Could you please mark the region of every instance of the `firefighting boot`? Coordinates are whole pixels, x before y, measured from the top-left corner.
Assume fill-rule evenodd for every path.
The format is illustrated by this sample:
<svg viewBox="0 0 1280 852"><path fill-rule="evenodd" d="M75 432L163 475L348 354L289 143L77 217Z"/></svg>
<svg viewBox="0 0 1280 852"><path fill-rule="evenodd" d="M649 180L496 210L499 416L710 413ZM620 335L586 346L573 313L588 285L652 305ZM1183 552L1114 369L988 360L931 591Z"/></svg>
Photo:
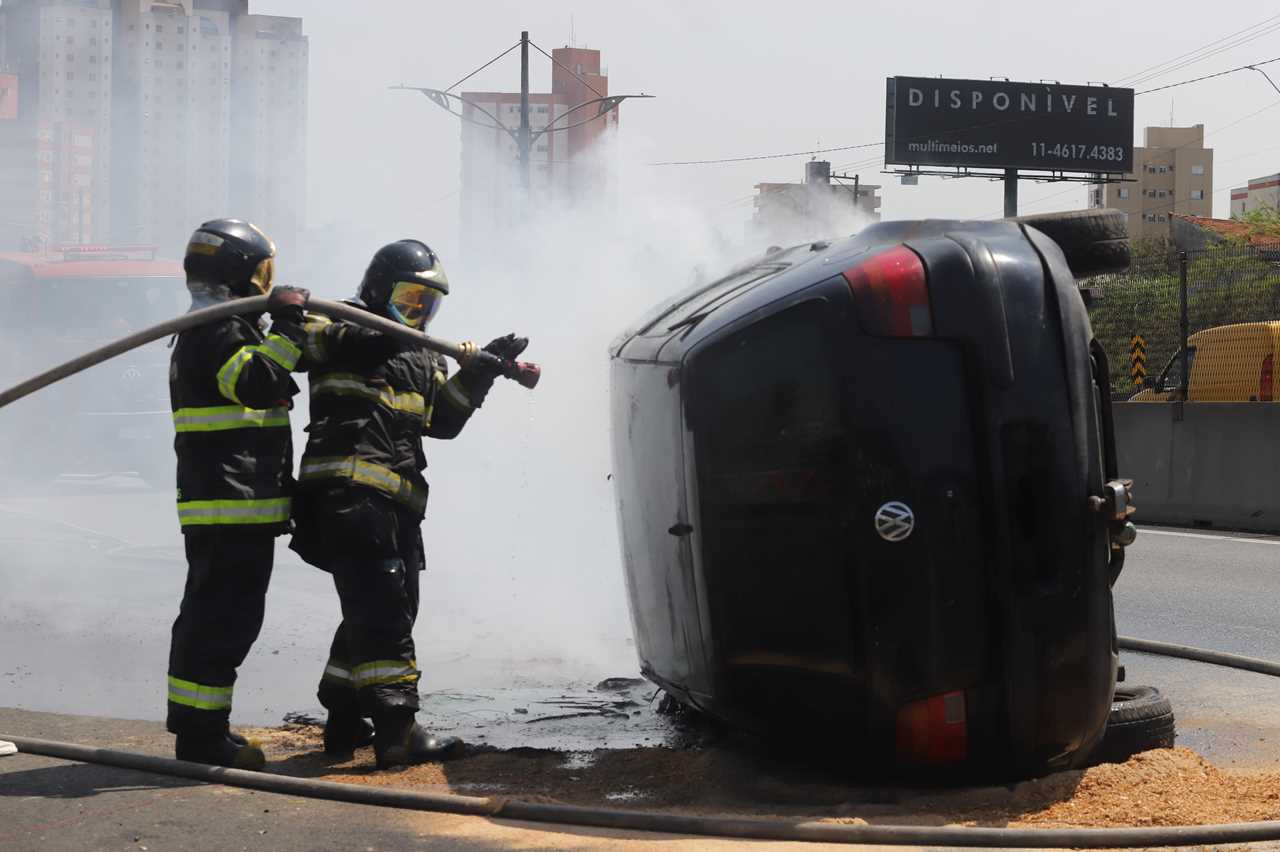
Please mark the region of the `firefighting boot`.
<svg viewBox="0 0 1280 852"><path fill-rule="evenodd" d="M330 710L324 732L324 753L334 756L349 756L358 748L366 747L374 742L374 727L359 715L357 711L345 710Z"/></svg>
<svg viewBox="0 0 1280 852"><path fill-rule="evenodd" d="M464 741L455 737L436 737L416 723L413 712L396 711L377 715L374 720L375 736L374 743L377 765L379 769L447 760L461 756L464 749Z"/></svg>
<svg viewBox="0 0 1280 852"><path fill-rule="evenodd" d="M209 737L195 737L179 735L176 740L175 756L180 760L254 771L261 770L265 765L265 755L257 744L250 742L240 745L224 733Z"/></svg>

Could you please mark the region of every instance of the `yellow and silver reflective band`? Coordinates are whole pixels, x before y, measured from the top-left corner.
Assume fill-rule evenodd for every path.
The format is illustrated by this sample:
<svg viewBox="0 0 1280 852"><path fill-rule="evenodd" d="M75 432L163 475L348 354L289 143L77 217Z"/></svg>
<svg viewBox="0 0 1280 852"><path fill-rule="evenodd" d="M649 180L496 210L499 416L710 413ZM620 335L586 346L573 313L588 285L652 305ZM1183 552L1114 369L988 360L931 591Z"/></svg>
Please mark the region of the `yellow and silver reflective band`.
<svg viewBox="0 0 1280 852"><path fill-rule="evenodd" d="M393 410L402 411L420 417L424 415L424 400L421 394L414 392L397 393L389 387L377 387L370 385L361 375L349 373L330 373L312 377L310 387L312 396L328 394L363 398Z"/></svg>
<svg viewBox="0 0 1280 852"><path fill-rule="evenodd" d="M218 387L223 396L235 402L241 402L235 390L244 368L252 359L254 355L261 355L271 360L287 370L292 371L296 366L302 355L302 350L286 337L271 333L263 343L243 346L232 355L217 373Z"/></svg>
<svg viewBox="0 0 1280 852"><path fill-rule="evenodd" d="M354 681L357 689L380 685L399 684L416 684L420 679L420 672L416 666L416 661L390 660L375 660L356 665L353 670Z"/></svg>
<svg viewBox="0 0 1280 852"><path fill-rule="evenodd" d="M300 347L287 337L277 334L269 334L261 345L260 343L257 348L262 354L274 361L286 370L292 371L296 366L302 355L302 351Z"/></svg>
<svg viewBox="0 0 1280 852"><path fill-rule="evenodd" d="M389 496L396 501L420 513L425 511L427 497L425 491L408 479L401 476L389 468L354 457L332 457L311 459L304 457L299 472L299 481L305 482L327 479L343 479L371 487Z"/></svg>
<svg viewBox="0 0 1280 852"><path fill-rule="evenodd" d="M209 500L179 502L177 506L180 526L205 526L271 524L286 522L290 516L290 497L289 498Z"/></svg>
<svg viewBox="0 0 1280 852"><path fill-rule="evenodd" d="M456 375L454 378L442 384L441 390L445 399L457 407L465 411L471 411L474 407L470 398L458 381L458 377Z"/></svg>
<svg viewBox="0 0 1280 852"><path fill-rule="evenodd" d="M184 408L174 412L172 416L177 433L211 432L250 428L289 427L289 409L282 407L265 410L250 409L242 406L214 406L204 407Z"/></svg>
<svg viewBox="0 0 1280 852"><path fill-rule="evenodd" d="M210 686L185 680L168 675L168 700L173 703L201 710L215 711L230 710L232 706L233 687Z"/></svg>
<svg viewBox="0 0 1280 852"><path fill-rule="evenodd" d="M332 320L325 316L316 314L306 314L304 329L303 353L308 360L314 364L320 364L328 359L328 335Z"/></svg>
<svg viewBox="0 0 1280 852"><path fill-rule="evenodd" d="M353 686L354 684L352 673L347 667L346 662L335 660L331 658L326 665L322 679L341 686Z"/></svg>

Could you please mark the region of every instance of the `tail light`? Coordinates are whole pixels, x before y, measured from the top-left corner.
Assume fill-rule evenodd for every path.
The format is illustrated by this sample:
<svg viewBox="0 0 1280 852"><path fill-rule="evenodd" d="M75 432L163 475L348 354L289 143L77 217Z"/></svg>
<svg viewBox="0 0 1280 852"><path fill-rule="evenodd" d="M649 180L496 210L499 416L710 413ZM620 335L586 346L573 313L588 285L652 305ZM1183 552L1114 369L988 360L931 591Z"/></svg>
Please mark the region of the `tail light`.
<svg viewBox="0 0 1280 852"><path fill-rule="evenodd" d="M909 764L938 766L961 762L968 756L967 722L965 695L961 690L906 704L899 710L896 728L896 750L899 761Z"/></svg>
<svg viewBox="0 0 1280 852"><path fill-rule="evenodd" d="M843 273L854 297L859 324L866 333L886 337L926 337L932 334L932 319L924 264L916 254L904 246L899 246L873 256Z"/></svg>
<svg viewBox="0 0 1280 852"><path fill-rule="evenodd" d="M1270 402L1273 401L1273 385L1274 363L1274 355L1268 355L1264 360L1262 364L1260 378L1260 388L1259 397L1260 401Z"/></svg>

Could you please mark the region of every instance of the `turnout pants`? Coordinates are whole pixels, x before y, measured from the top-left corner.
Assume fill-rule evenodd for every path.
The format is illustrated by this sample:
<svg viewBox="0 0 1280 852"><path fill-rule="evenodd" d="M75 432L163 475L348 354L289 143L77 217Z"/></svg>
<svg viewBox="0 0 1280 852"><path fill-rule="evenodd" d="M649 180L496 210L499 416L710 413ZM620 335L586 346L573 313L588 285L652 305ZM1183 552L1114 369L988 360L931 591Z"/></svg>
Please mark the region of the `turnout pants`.
<svg viewBox="0 0 1280 852"><path fill-rule="evenodd" d="M214 736L228 729L236 671L245 659L262 626L266 595L273 564L275 532L224 530L190 530L184 535L188 572L179 614L173 625L169 665L167 728L172 733L192 737Z"/></svg>
<svg viewBox="0 0 1280 852"><path fill-rule="evenodd" d="M319 500L309 521L330 538L330 545L315 564L332 574L340 601L342 615L318 689L319 702L332 713L353 713L369 718L388 711L416 712L419 707L418 686L421 674L416 664L412 632L419 609L419 573L425 568L419 517L388 499L358 486L351 486L341 500Z"/></svg>

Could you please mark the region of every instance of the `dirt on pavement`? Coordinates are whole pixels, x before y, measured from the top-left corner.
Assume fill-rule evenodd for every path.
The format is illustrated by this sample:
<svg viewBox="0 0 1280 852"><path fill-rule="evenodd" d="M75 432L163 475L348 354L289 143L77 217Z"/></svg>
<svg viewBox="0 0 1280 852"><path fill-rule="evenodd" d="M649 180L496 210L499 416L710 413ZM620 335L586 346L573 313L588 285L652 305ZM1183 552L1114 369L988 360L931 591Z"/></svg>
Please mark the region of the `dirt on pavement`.
<svg viewBox="0 0 1280 852"><path fill-rule="evenodd" d="M536 749L473 749L458 761L377 772L371 749L362 749L350 760L334 760L323 755L319 726L296 724L278 728L243 731L259 740L269 755L269 771L340 782L470 795L678 812L802 817L848 823L1069 827L1196 825L1280 818L1280 773L1230 773L1219 769L1190 749L1178 748L1139 753L1124 764L1106 764L1006 786L916 789L864 786L835 771L720 744L711 747L618 749L568 753Z"/></svg>

